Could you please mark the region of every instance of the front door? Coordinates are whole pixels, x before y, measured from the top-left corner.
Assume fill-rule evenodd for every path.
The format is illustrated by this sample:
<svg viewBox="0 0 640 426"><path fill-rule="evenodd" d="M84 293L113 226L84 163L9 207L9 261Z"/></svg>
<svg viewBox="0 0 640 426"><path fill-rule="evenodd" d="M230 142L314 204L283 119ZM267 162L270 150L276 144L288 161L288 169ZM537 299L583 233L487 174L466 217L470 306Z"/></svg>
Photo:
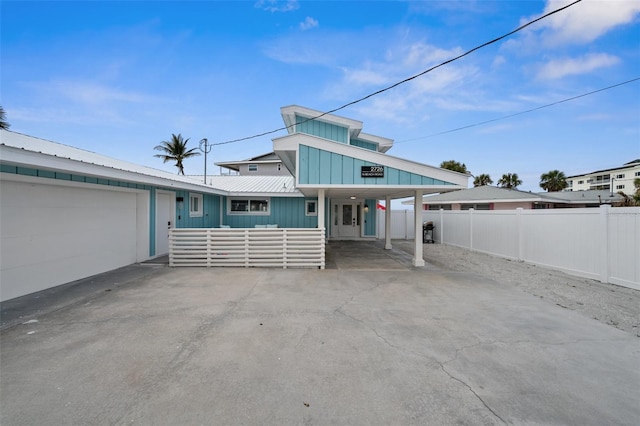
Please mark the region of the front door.
<svg viewBox="0 0 640 426"><path fill-rule="evenodd" d="M168 229L172 227L171 202L172 196L168 193L157 192L156 199L156 228L155 232L156 244L156 256L167 254L169 251Z"/></svg>
<svg viewBox="0 0 640 426"><path fill-rule="evenodd" d="M358 237L360 236L360 203L345 203L343 204L336 204L334 208L334 213L337 213L334 224L337 223L337 237L341 238Z"/></svg>

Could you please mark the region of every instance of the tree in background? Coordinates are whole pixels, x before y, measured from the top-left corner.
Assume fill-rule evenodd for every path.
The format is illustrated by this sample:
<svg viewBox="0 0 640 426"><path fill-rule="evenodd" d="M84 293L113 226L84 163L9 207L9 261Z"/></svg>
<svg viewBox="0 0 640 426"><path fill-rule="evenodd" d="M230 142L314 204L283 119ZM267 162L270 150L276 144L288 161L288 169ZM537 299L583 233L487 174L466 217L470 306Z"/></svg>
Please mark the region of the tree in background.
<svg viewBox="0 0 640 426"><path fill-rule="evenodd" d="M498 186L509 189L515 189L522 184L522 180L519 179L517 173L504 173L498 182Z"/></svg>
<svg viewBox="0 0 640 426"><path fill-rule="evenodd" d="M156 146L155 150L163 151L163 154L156 154L155 157L162 158L164 163L171 161L175 161L178 169L178 174L184 174L183 160L187 158L200 155L200 153L194 151L198 148L187 149L188 137L185 141L180 134L176 135L173 133L170 141L162 141L160 145Z"/></svg>
<svg viewBox="0 0 640 426"><path fill-rule="evenodd" d="M449 161L444 161L440 164L440 168L441 168L467 174L468 172L465 164L457 161L451 160L447 160Z"/></svg>
<svg viewBox="0 0 640 426"><path fill-rule="evenodd" d="M568 184L564 172L557 170L552 170L548 172L541 174L539 183L540 187L548 192L558 192L563 190L567 188Z"/></svg>
<svg viewBox="0 0 640 426"><path fill-rule="evenodd" d="M474 178L474 182L473 183L474 187L483 186L485 186L493 184L493 180L491 179L490 175L486 174L480 174Z"/></svg>
<svg viewBox="0 0 640 426"><path fill-rule="evenodd" d="M10 126L8 122L6 120L6 114L4 109L0 104L0 129L8 130Z"/></svg>

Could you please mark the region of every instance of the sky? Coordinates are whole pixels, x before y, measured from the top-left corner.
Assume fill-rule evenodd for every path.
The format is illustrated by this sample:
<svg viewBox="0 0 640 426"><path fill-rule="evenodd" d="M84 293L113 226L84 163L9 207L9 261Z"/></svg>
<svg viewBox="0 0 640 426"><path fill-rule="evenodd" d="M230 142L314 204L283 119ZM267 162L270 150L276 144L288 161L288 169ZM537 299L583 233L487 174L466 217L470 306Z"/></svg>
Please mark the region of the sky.
<svg viewBox="0 0 640 426"><path fill-rule="evenodd" d="M202 137L214 144L282 128L281 107L295 104L325 112L397 83L509 32L527 22L570 2L563 0L531 1L270 1L0 1L0 100L11 130L163 170L178 171L173 164L154 157L154 147L177 133L189 139L189 147L197 147ZM435 166L448 159L464 163L473 175L489 174L495 183L504 173L517 173L523 183L518 189L539 191L540 174L557 169L569 176L618 166L640 157L640 80L548 107L540 107L640 78L640 1L583 1L506 38L380 94L341 110L335 114L362 121L364 132L393 139L395 144L387 154ZM273 151L271 139L286 134L282 131L246 141L214 146L208 156L208 175L221 172L214 162L241 160ZM185 174L203 174L204 156L185 160Z"/></svg>

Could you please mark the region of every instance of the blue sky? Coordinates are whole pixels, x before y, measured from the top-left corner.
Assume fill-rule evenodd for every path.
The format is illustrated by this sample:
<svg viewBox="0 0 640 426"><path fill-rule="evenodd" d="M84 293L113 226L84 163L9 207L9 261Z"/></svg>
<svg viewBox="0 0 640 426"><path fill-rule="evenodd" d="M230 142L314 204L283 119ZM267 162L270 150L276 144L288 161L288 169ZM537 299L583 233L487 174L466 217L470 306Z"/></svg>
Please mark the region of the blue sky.
<svg viewBox="0 0 640 426"><path fill-rule="evenodd" d="M1 101L12 130L161 169L175 171L175 167L154 157L153 147L176 132L190 138L192 148L205 136L213 144L283 127L279 107L295 104L323 111L333 109L426 69L510 31L521 24L568 3L564 1L276 1L108 1L1 1ZM382 94L340 111L339 115L363 121L364 131L396 140L389 154L437 166L446 159L464 162L473 174L489 173L496 182L504 172L517 173L524 182L520 189L539 191L539 174L558 168L569 175L618 166L640 157L640 81L509 119L435 136L453 129L514 114L640 77L640 1L583 1L508 38ZM220 171L212 162L244 159L271 151L271 138L285 134L280 132L270 136L215 147L209 157L208 173ZM203 156L185 161L186 174L203 174Z"/></svg>

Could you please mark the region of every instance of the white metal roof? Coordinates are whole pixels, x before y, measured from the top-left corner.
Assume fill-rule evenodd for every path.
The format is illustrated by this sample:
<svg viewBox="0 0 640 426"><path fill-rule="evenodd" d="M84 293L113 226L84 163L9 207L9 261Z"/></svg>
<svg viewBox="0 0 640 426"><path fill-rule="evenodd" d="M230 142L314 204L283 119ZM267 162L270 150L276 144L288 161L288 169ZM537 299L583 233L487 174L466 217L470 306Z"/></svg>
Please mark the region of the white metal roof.
<svg viewBox="0 0 640 426"><path fill-rule="evenodd" d="M214 176L207 176L207 183L214 187L229 193L230 195L253 194L261 194L273 196L303 196L295 187L295 182L293 176L244 176L240 175L232 176L226 176L216 175Z"/></svg>
<svg viewBox="0 0 640 426"><path fill-rule="evenodd" d="M182 176L149 167L142 166L81 149L18 133L2 130L0 134L0 149L2 162L28 167L79 173L91 176L104 177L174 188L194 190L225 195L249 195L256 194L276 196L303 196L295 187L293 176L207 176L207 186L203 182L203 176Z"/></svg>

